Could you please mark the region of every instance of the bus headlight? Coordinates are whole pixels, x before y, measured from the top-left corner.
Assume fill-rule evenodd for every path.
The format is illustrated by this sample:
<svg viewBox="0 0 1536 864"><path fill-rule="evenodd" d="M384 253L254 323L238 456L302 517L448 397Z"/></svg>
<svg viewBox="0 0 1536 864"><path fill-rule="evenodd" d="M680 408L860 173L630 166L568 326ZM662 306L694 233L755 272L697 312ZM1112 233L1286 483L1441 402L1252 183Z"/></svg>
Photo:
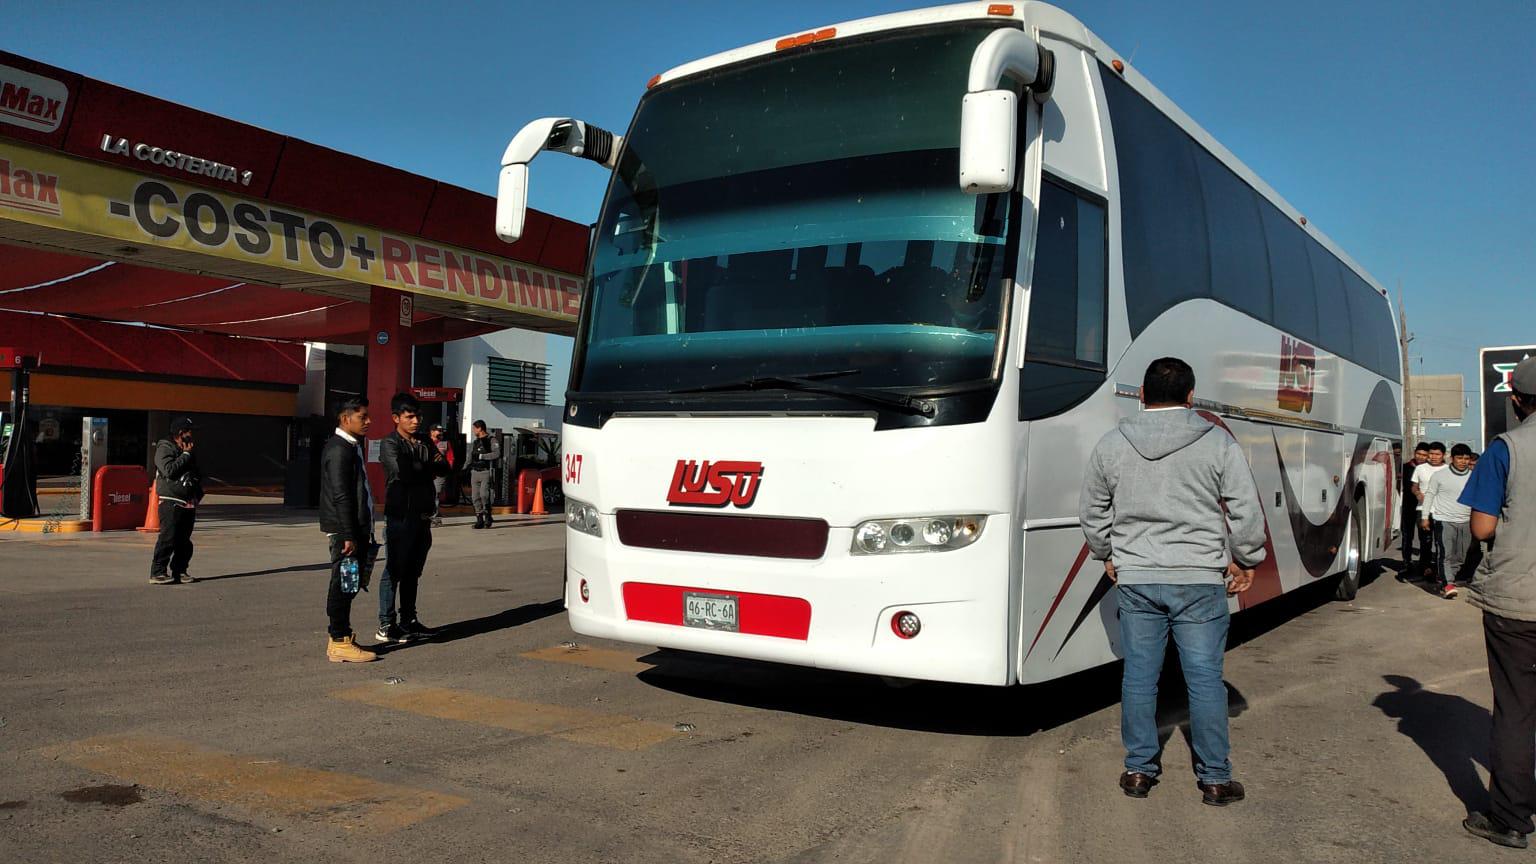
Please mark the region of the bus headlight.
<svg viewBox="0 0 1536 864"><path fill-rule="evenodd" d="M564 502L567 516L567 525L573 530L596 537L602 537L601 525L598 510L592 505L567 497Z"/></svg>
<svg viewBox="0 0 1536 864"><path fill-rule="evenodd" d="M851 551L855 555L868 555L896 553L952 550L970 545L978 538L987 520L985 515L946 515L865 521L855 528Z"/></svg>

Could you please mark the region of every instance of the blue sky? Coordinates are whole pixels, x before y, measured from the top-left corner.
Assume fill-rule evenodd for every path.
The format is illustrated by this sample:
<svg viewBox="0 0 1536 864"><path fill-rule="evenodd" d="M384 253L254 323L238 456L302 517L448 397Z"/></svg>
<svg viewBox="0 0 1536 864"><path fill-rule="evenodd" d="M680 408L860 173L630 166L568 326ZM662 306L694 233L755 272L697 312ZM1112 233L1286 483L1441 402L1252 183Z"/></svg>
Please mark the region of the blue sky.
<svg viewBox="0 0 1536 864"><path fill-rule="evenodd" d="M1475 391L1477 346L1536 343L1536 247L1532 201L1536 188L1536 80L1529 37L1536 29L1536 2L1508 0L1450 4L1404 0L1148 3L1079 0L1060 4L1105 39L1382 282L1407 297L1415 372L1461 372ZM852 18L920 5L900 0L830 2L459 2L349 4L314 2L135 4L57 0L12 8L0 47L149 93L478 190L492 193L501 149L525 120L547 115L577 116L622 131L649 76L677 64L741 44ZM580 222L594 219L605 178L591 164L546 157L535 166L532 205Z"/></svg>

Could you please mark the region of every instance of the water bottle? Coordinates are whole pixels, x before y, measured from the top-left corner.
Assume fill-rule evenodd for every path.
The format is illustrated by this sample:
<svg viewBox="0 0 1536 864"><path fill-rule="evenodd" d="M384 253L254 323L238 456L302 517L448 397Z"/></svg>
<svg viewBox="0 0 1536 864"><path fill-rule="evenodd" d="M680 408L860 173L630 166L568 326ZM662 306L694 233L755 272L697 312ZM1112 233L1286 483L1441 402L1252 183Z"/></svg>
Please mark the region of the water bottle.
<svg viewBox="0 0 1536 864"><path fill-rule="evenodd" d="M354 594L358 592L360 583L360 571L357 557L348 557L343 559L340 566L340 590L347 594Z"/></svg>

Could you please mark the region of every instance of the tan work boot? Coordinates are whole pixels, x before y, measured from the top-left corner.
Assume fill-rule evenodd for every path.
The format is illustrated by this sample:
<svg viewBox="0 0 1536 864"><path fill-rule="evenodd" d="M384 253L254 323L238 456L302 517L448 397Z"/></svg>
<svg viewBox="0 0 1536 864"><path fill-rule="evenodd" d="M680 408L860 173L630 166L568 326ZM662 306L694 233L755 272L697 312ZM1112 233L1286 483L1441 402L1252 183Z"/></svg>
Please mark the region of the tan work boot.
<svg viewBox="0 0 1536 864"><path fill-rule="evenodd" d="M327 659L331 662L370 662L380 659L376 653L356 645L354 635L349 635L340 639L332 638L328 639L327 652Z"/></svg>

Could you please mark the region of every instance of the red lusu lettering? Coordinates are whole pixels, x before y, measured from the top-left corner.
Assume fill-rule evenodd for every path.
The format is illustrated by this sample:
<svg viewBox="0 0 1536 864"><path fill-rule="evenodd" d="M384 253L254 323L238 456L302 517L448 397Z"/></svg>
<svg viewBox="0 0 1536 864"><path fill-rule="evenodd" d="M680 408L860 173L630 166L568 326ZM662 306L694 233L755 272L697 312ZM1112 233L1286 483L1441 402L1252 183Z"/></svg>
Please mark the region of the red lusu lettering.
<svg viewBox="0 0 1536 864"><path fill-rule="evenodd" d="M1280 408L1301 413L1310 413L1313 407L1317 361L1315 348L1307 343L1282 335L1280 356L1277 401Z"/></svg>
<svg viewBox="0 0 1536 864"><path fill-rule="evenodd" d="M752 505L760 487L763 470L762 462L736 461L703 461L679 459L666 497L670 505L714 507L733 506L744 509Z"/></svg>

